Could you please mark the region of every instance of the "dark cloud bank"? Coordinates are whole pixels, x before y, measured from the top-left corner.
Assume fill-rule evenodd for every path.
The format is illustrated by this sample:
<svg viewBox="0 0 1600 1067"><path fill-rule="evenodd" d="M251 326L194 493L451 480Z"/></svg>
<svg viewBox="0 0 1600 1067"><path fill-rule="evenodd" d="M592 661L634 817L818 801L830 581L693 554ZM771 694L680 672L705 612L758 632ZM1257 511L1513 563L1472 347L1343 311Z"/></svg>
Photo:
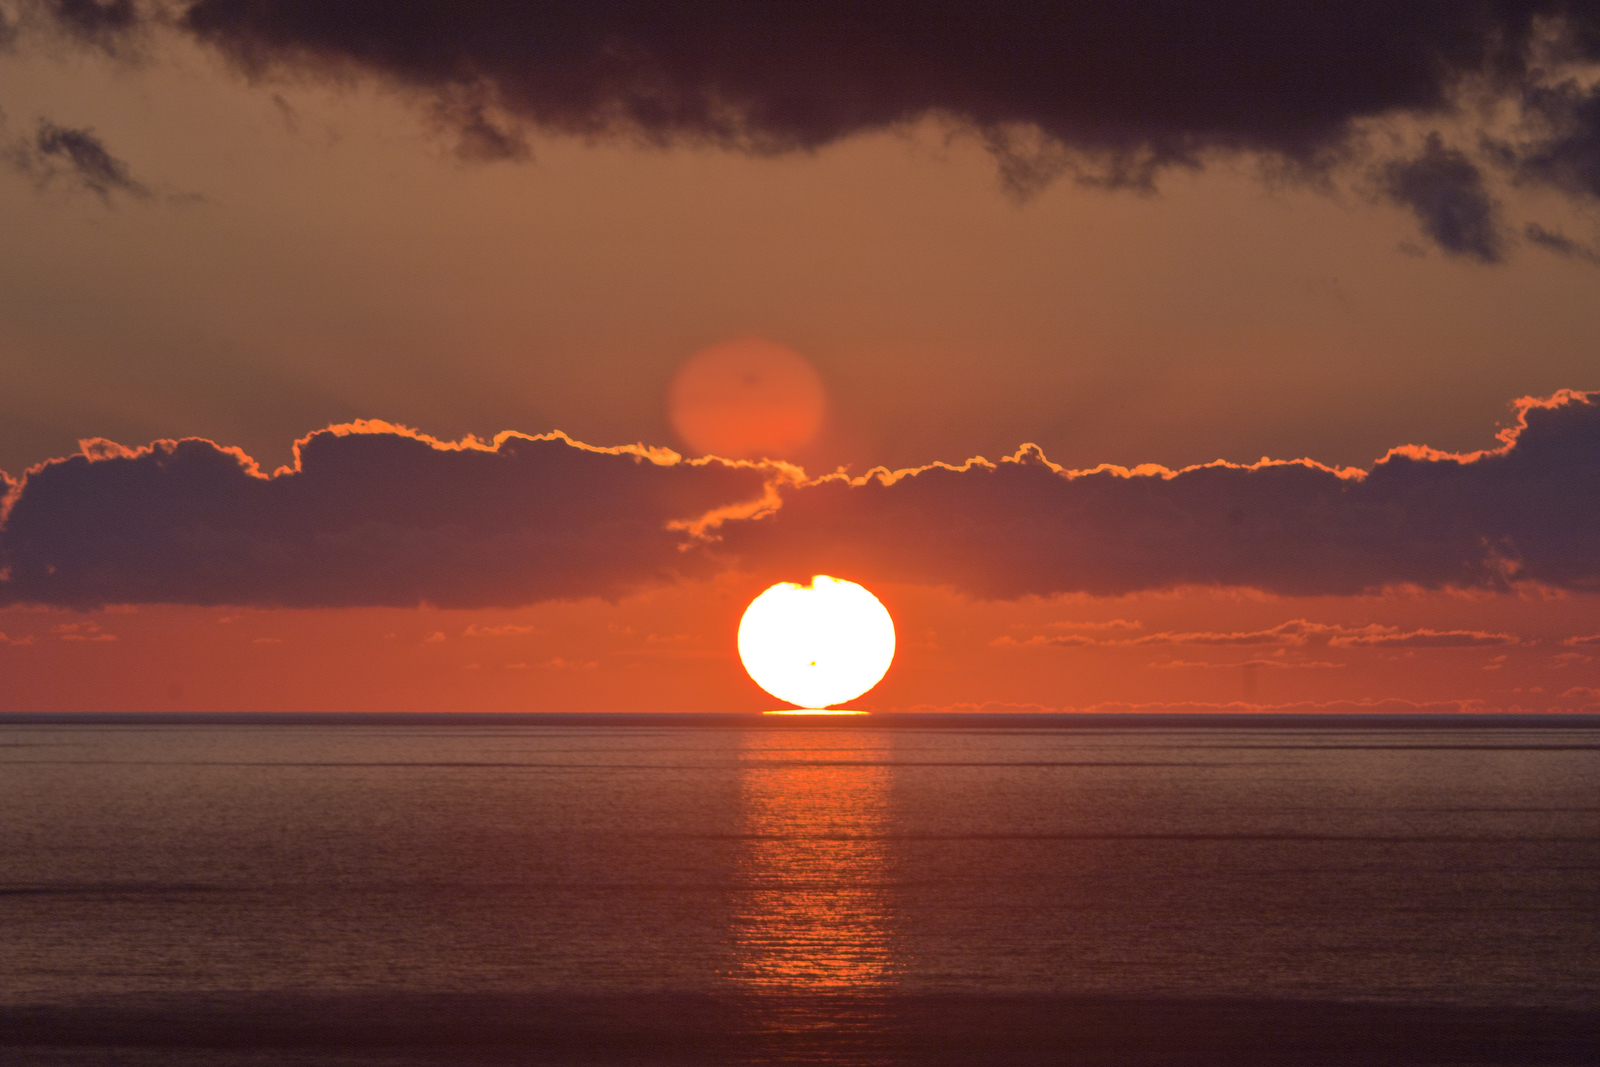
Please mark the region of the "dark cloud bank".
<svg viewBox="0 0 1600 1067"><path fill-rule="evenodd" d="M1489 261L1500 258L1504 240L1496 202L1484 190L1483 166L1587 200L1600 196L1600 90L1572 72L1600 59L1600 0L1309 0L1095 0L1043 5L1033 0L591 0L580 3L530 3L513 0L200 0L143 6L128 0L36 0L74 38L110 50L151 23L170 24L222 50L253 74L373 75L430 100L469 157L516 158L528 154L523 132L530 126L586 136L628 135L659 144L708 143L758 153L812 149L851 135L940 114L981 134L1010 187L1027 193L1066 171L1093 183L1148 187L1164 167L1196 166L1209 151L1263 153L1284 173L1319 174L1355 151L1354 128L1362 119L1404 114L1424 124L1482 124L1486 97L1508 102L1525 118L1515 131L1480 129L1452 148L1435 136L1373 168L1373 188L1411 210L1426 234L1448 253Z"/></svg>
<svg viewBox="0 0 1600 1067"><path fill-rule="evenodd" d="M1409 447L1393 451L1367 472L1337 471L1309 462L1209 466L1180 470L1063 472L1031 446L1000 462L802 481L782 466L680 461L670 453L634 448L596 450L567 441L503 435L495 446L454 447L381 425L323 431L301 443L298 468L263 477L245 456L201 440L166 442L135 452L97 441L82 454L42 465L9 486L9 511L0 532L0 602L84 607L123 602L323 606L433 604L467 607L610 595L732 567L776 580L824 572L871 581L929 582L990 599L1080 591L1106 595L1189 584L1246 586L1283 594L1350 594L1393 586L1502 590L1524 581L1577 592L1600 590L1600 394L1562 393L1546 401L1524 400L1501 448L1465 456Z"/></svg>
<svg viewBox="0 0 1600 1067"><path fill-rule="evenodd" d="M264 478L244 455L195 438L131 452L105 442L89 442L89 452L31 470L0 529L0 603L35 602L80 606L117 602L315 606L438 604L448 606L504 605L597 595L612 596L651 583L709 573L714 563L704 555L679 550L684 537L665 528L670 520L762 494L763 471L719 464L657 466L641 451L596 451L553 440L506 437L493 450L444 448L400 432L348 433L324 431L300 443L298 470Z"/></svg>

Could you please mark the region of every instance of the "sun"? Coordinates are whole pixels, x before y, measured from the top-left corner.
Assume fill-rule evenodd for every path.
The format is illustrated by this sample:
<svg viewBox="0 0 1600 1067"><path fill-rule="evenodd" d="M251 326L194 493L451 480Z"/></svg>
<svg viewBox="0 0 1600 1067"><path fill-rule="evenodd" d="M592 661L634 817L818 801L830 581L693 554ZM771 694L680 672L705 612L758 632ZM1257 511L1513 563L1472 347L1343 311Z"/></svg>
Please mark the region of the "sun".
<svg viewBox="0 0 1600 1067"><path fill-rule="evenodd" d="M738 633L739 656L752 679L770 695L803 708L820 709L855 699L878 683L889 668L895 651L895 631L889 612L873 594L856 583L818 574L809 586L783 582L769 588L754 599L744 613Z"/></svg>

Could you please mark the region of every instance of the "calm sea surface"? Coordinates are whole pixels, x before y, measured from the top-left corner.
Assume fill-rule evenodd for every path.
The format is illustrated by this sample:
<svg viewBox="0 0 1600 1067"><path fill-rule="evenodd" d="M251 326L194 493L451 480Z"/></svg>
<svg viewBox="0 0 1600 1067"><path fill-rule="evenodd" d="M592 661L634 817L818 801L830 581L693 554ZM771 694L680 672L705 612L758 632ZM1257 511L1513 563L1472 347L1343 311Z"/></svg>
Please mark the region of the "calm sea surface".
<svg viewBox="0 0 1600 1067"><path fill-rule="evenodd" d="M869 726L69 725L0 725L0 1064L1038 1064L1600 1064L1600 729L882 728Z"/></svg>

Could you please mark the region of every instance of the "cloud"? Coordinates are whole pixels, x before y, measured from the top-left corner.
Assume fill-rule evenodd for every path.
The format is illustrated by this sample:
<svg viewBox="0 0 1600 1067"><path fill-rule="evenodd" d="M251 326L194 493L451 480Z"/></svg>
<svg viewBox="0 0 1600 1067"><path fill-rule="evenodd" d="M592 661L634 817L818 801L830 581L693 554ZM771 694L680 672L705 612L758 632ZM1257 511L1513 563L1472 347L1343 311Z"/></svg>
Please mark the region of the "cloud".
<svg viewBox="0 0 1600 1067"><path fill-rule="evenodd" d="M536 627L529 625L506 624L497 626L479 626L472 623L463 633L463 637L510 637L530 635L539 632Z"/></svg>
<svg viewBox="0 0 1600 1067"><path fill-rule="evenodd" d="M41 120L34 139L34 149L48 162L59 162L71 176L85 188L108 201L113 192L120 192L141 199L149 197L150 192L144 185L133 178L126 164L112 156L92 130L61 127L47 120Z"/></svg>
<svg viewBox="0 0 1600 1067"><path fill-rule="evenodd" d="M1600 634L1575 636L1564 639L1563 644L1569 646L1600 645Z"/></svg>
<svg viewBox="0 0 1600 1067"><path fill-rule="evenodd" d="M1536 223L1528 223L1523 233L1526 239L1566 258L1576 259L1596 265L1600 265L1600 252L1576 241L1557 231L1551 231Z"/></svg>
<svg viewBox="0 0 1600 1067"><path fill-rule="evenodd" d="M1046 714L1059 713L1062 709L1057 707L1028 702L1024 703L997 701L979 702L959 702L941 705L929 704L919 704L896 710L908 713L953 713L976 714Z"/></svg>
<svg viewBox="0 0 1600 1067"><path fill-rule="evenodd" d="M1428 628L1402 633L1361 634L1335 637L1328 643L1333 647L1433 648L1481 647L1519 644L1519 639L1511 634L1464 630L1436 631Z"/></svg>
<svg viewBox="0 0 1600 1067"><path fill-rule="evenodd" d="M1200 713L1220 714L1239 713L1390 715L1397 714L1458 714L1495 713L1513 709L1491 708L1476 700L1447 700L1420 702L1397 698L1371 700L1315 702L1310 701L1275 704L1240 701L1217 703L1191 701L1134 703L1124 702L1109 702L1066 710L1087 713L1142 713L1146 714L1181 713L1187 714Z"/></svg>
<svg viewBox="0 0 1600 1067"><path fill-rule="evenodd" d="M531 670L596 670L599 665L597 661L572 661L558 657L534 665L524 662L508 663L504 664L502 669L522 671Z"/></svg>
<svg viewBox="0 0 1600 1067"><path fill-rule="evenodd" d="M88 607L110 603L164 602L217 605L506 607L554 599L605 597L732 569L777 582L827 573L869 581L935 585L991 600L1081 592L1102 596L1186 586L1248 587L1280 595L1351 595L1403 586L1504 591L1526 582L1558 590L1600 591L1600 395L1566 392L1521 400L1499 447L1463 455L1410 446L1392 450L1369 470L1335 469L1308 460L1066 471L1030 445L1004 460L812 478L785 464L683 459L662 449L587 447L558 434L446 442L378 422L332 427L298 442L295 465L265 476L245 454L197 438L130 450L103 440L27 472L0 527L0 602ZM1101 631L1043 635L1021 643L1231 646L1470 647L1517 643L1512 634L1338 626L1299 619L1264 631L1128 634Z"/></svg>
<svg viewBox="0 0 1600 1067"><path fill-rule="evenodd" d="M295 466L265 477L244 454L201 440L167 441L136 451L98 440L85 443L85 453L31 469L0 534L1 603L34 602L84 607L116 602L314 606L373 605L507 606L551 599L620 595L635 588L711 571L705 554L681 551L687 534L668 528L669 521L744 502L759 505L771 472L748 464L680 461L672 452L640 448L592 449L557 435L538 438L504 434L493 443L448 444L384 424L355 424L319 432L297 443Z"/></svg>
<svg viewBox="0 0 1600 1067"><path fill-rule="evenodd" d="M1482 172L1460 151L1446 148L1436 132L1427 137L1422 155L1412 159L1391 161L1383 168L1381 186L1390 198L1410 209L1421 225L1423 232L1447 253L1494 264L1502 259L1502 239L1497 218L1498 205L1488 194Z"/></svg>
<svg viewBox="0 0 1600 1067"><path fill-rule="evenodd" d="M1247 466L1219 462L1177 471L1155 466L1065 471L1031 445L996 464L981 460L850 478L834 475L784 494L782 506L763 517L721 526L721 549L770 574L860 574L907 582L945 585L985 599L1081 592L1105 596L1189 585L1250 587L1282 595L1356 594L1395 586L1504 590L1523 580L1574 591L1600 589L1600 400L1598 395L1564 392L1547 399L1523 398L1499 448L1461 455L1412 446L1392 450L1368 471L1332 468L1309 461L1267 461Z"/></svg>
<svg viewBox="0 0 1600 1067"><path fill-rule="evenodd" d="M1520 182L1544 184L1581 198L1600 196L1600 90L1582 73L1600 58L1600 5L1593 0L1512 0L1491 5L1398 0L1388 3L1292 4L1266 0L1195 4L1158 0L1043 5L1026 0L931 4L910 0L796 0L734 5L702 0L666 5L637 0L575 4L434 0L379 5L370 0L181 0L149 9L148 21L173 26L219 49L256 80L270 75L372 76L426 102L471 159L524 159L530 127L589 138L614 137L655 145L713 145L757 155L810 150L864 132L896 128L931 115L973 132L994 155L1007 187L1024 196L1066 173L1092 185L1150 188L1164 169L1197 167L1217 154L1258 153L1277 161L1276 173L1320 174L1369 146L1363 125L1400 116L1467 126L1470 149ZM1398 164L1385 183L1448 251L1490 261L1499 256L1491 205L1475 163L1434 138L1419 157ZM71 34L102 49L141 28L137 9L129 0L52 0L44 5ZM1518 111L1517 139L1495 126L1486 97Z"/></svg>
<svg viewBox="0 0 1600 1067"><path fill-rule="evenodd" d="M1220 645L1225 646L1279 645L1303 646L1319 636L1325 640L1330 636L1347 632L1342 626L1313 623L1300 619L1283 623L1266 630L1242 632L1169 632L1149 635L1126 642L1143 645L1156 644Z"/></svg>
<svg viewBox="0 0 1600 1067"><path fill-rule="evenodd" d="M1462 630L1440 631L1422 629L1402 633L1397 627L1374 624L1358 627L1317 623L1298 618L1264 630L1236 632L1164 632L1133 637L1091 637L1083 635L1036 635L1020 641L1007 635L996 639L992 645L1017 647L1068 646L1133 647L1157 645L1230 646L1274 646L1298 647L1312 644L1338 648L1366 646L1393 647L1474 647L1519 643L1519 638L1509 634Z"/></svg>
<svg viewBox="0 0 1600 1067"><path fill-rule="evenodd" d="M1037 647L1044 646L1067 647L1087 647L1116 643L1103 641L1087 635L1079 634L1071 634L1054 636L1041 634L1022 639L1018 639L1009 635L1002 635L989 643L994 647Z"/></svg>
<svg viewBox="0 0 1600 1067"><path fill-rule="evenodd" d="M32 177L41 185L48 185L58 180L92 193L109 206L114 193L142 200L152 197L150 189L132 176L129 166L112 155L92 129L62 127L47 119L40 119L33 138L12 141L0 148L0 156L15 170Z"/></svg>
<svg viewBox="0 0 1600 1067"><path fill-rule="evenodd" d="M1049 624L1049 628L1061 630L1088 630L1092 631L1109 630L1124 630L1135 631L1143 628L1142 623L1136 620L1118 619L1103 621L1060 621Z"/></svg>
<svg viewBox="0 0 1600 1067"><path fill-rule="evenodd" d="M1310 623L1305 620L1292 620L1266 630L1245 632L1163 632L1135 637L1095 637L1081 634L1053 635L1036 635L1019 641L1009 636L1004 636L991 643L997 646L1101 646L1106 647L1160 645L1302 645L1307 643L1310 635L1341 631L1339 627Z"/></svg>
<svg viewBox="0 0 1600 1067"><path fill-rule="evenodd" d="M118 640L117 635L103 632L99 624L91 622L58 624L50 629L60 641L75 642L93 641L98 642L110 642Z"/></svg>
<svg viewBox="0 0 1600 1067"><path fill-rule="evenodd" d="M1491 707L1476 699L1420 702L1399 698L1354 701L1298 702L1278 704L1238 701L1222 703L1190 701L1172 702L1109 702L1077 707L1053 707L1034 704L1005 704L994 702L983 704L960 703L945 705L922 704L895 710L909 713L948 712L1076 713L1091 715L1120 714L1252 714L1359 715L1472 714L1529 712L1557 713L1568 710L1593 711L1593 705L1582 709L1556 707L1533 709ZM1564 693L1560 699L1573 700L1600 697L1600 690L1578 688Z"/></svg>
<svg viewBox="0 0 1600 1067"><path fill-rule="evenodd" d="M599 665L597 661L581 661L567 660L559 657L535 665L534 669L549 670L595 670Z"/></svg>
<svg viewBox="0 0 1600 1067"><path fill-rule="evenodd" d="M1214 662L1196 662L1176 660L1150 664L1151 669L1204 669L1209 670L1242 668L1303 669L1344 669L1347 665L1343 663L1324 661L1309 661L1254 659L1246 661Z"/></svg>
<svg viewBox="0 0 1600 1067"><path fill-rule="evenodd" d="M21 481L14 478L3 470L0 470L0 525L3 525L5 518L21 489Z"/></svg>
<svg viewBox="0 0 1600 1067"><path fill-rule="evenodd" d="M133 0L42 0L41 5L61 28L71 36L85 43L92 44L107 51L114 51L120 41L140 26L140 13Z"/></svg>
<svg viewBox="0 0 1600 1067"><path fill-rule="evenodd" d="M1536 131L1531 138L1509 150L1518 179L1545 184L1573 195L1591 198L1600 197L1600 83L1575 71L1567 76L1523 85L1522 91L1525 114ZM1590 1L1574 24L1583 35L1567 46L1592 66L1600 49L1599 6Z"/></svg>

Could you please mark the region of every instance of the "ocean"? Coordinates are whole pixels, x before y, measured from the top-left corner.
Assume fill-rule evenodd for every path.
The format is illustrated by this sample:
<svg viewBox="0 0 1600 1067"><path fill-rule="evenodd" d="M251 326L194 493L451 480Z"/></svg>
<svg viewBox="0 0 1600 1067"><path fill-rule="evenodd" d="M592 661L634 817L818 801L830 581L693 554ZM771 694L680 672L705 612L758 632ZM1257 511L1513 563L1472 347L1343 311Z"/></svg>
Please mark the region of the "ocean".
<svg viewBox="0 0 1600 1067"><path fill-rule="evenodd" d="M919 716L712 716L6 717L0 729L0 1065L828 1064L1455 1065L1600 1064L1600 724L1592 719L1224 719Z"/></svg>

